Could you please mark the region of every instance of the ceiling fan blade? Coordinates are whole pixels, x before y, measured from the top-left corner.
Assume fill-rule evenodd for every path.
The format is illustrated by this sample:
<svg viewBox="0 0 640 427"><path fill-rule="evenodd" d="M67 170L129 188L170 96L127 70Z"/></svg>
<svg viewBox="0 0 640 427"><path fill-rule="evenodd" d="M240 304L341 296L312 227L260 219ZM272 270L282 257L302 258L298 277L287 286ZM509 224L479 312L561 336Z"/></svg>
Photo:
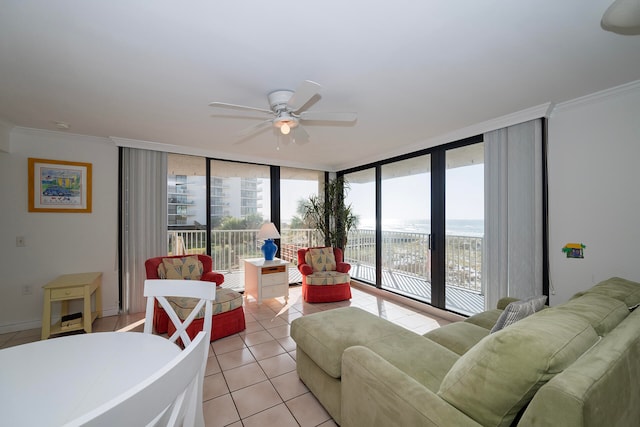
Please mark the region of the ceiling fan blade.
<svg viewBox="0 0 640 427"><path fill-rule="evenodd" d="M348 122L353 122L357 120L357 113L351 112L322 112L306 111L301 113L300 113L299 117L301 120L318 121Z"/></svg>
<svg viewBox="0 0 640 427"><path fill-rule="evenodd" d="M314 96L319 95L322 89L321 85L315 82L309 80L305 80L296 90L287 103L288 106L293 113L298 113Z"/></svg>
<svg viewBox="0 0 640 427"><path fill-rule="evenodd" d="M310 139L309 135L302 126L298 126L294 129L293 134L292 141L297 144L299 145L303 145L308 143Z"/></svg>
<svg viewBox="0 0 640 427"><path fill-rule="evenodd" d="M270 110L260 108L248 106L232 104L228 103L218 102L211 102L208 106L219 108L231 109L235 110L246 111L257 111L266 113L271 114L275 114Z"/></svg>
<svg viewBox="0 0 640 427"><path fill-rule="evenodd" d="M237 144L244 142L247 139L253 136L258 133L267 129L272 126L272 120L270 119L258 123L255 125L246 128L238 132L237 135L239 139L234 143Z"/></svg>

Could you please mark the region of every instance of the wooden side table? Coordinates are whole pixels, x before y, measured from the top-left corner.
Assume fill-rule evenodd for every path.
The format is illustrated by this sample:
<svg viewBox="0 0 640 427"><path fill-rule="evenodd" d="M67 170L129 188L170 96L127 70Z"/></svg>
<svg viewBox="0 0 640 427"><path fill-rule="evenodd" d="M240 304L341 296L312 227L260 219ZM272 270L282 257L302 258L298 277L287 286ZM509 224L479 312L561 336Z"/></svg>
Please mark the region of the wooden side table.
<svg viewBox="0 0 640 427"><path fill-rule="evenodd" d="M78 330L83 330L89 334L92 329L92 324L94 320L102 315L101 281L102 275L101 271L89 273L69 274L60 276L54 280L43 286L44 292L44 300L41 339L44 340L53 334ZM51 326L51 303L60 301L62 305L61 310L61 317L68 314L68 300L80 299L84 300L82 320L79 324L66 328L63 330L61 326L61 321ZM95 310L91 311L91 295L95 295Z"/></svg>
<svg viewBox="0 0 640 427"><path fill-rule="evenodd" d="M285 301L288 301L289 288L288 271L288 266L289 262L276 258L272 261L267 261L263 258L255 258L251 259L245 259L245 297L252 295L260 305L263 299L285 296Z"/></svg>

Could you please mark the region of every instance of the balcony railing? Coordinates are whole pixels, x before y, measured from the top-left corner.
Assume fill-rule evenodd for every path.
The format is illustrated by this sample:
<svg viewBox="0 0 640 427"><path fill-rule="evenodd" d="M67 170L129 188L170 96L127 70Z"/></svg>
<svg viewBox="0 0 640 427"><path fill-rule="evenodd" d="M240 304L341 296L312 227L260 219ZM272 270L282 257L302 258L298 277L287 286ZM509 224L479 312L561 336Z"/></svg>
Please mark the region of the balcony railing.
<svg viewBox="0 0 640 427"><path fill-rule="evenodd" d="M425 233L390 231L382 231L382 269L387 272L401 274L428 282L431 282L431 261L429 245L430 235ZM476 293L483 293L481 276L482 272L482 254L483 238L477 237L446 235L447 285ZM211 254L216 270L230 273L242 269L242 259L261 257L262 241L257 239L258 229L254 230L212 230L212 245ZM376 261L375 230L356 230L349 233L348 245L345 249L345 260L355 266L365 266L375 269ZM297 264L297 250L304 247L321 245L321 238L318 232L312 229L282 229L280 244L281 258ZM168 253L173 254L206 254L206 230L168 230ZM360 271L354 268L353 272ZM369 281L366 277L360 278Z"/></svg>

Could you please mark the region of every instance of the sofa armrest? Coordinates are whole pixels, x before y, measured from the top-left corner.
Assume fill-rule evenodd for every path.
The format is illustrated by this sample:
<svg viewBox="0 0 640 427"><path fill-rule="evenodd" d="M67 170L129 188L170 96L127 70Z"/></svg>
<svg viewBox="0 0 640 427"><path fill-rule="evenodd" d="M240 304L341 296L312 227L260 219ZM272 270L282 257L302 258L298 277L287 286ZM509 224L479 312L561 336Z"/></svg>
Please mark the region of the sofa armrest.
<svg viewBox="0 0 640 427"><path fill-rule="evenodd" d="M337 262L336 265L336 271L340 272L341 273L348 273L351 267L352 266L348 263L342 262Z"/></svg>
<svg viewBox="0 0 640 427"><path fill-rule="evenodd" d="M299 264L298 267L298 269L302 275L309 275L313 273L313 269L310 265L306 264Z"/></svg>
<svg viewBox="0 0 640 427"><path fill-rule="evenodd" d="M432 391L409 376L366 347L355 346L345 349L342 359L341 425L345 427L358 426L374 426L385 427L394 425L403 426L467 426L480 427L478 423L439 397L436 392Z"/></svg>
<svg viewBox="0 0 640 427"><path fill-rule="evenodd" d="M217 287L224 283L224 275L220 273L211 271L211 272L202 273L201 280L204 281L215 282Z"/></svg>

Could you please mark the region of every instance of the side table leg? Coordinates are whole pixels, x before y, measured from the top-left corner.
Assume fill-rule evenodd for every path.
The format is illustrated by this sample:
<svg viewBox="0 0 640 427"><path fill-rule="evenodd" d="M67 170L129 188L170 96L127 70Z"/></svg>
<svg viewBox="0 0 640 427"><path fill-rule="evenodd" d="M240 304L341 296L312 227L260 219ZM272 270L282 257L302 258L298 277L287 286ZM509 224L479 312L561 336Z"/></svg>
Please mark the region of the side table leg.
<svg viewBox="0 0 640 427"><path fill-rule="evenodd" d="M92 327L92 322L93 318L91 308L91 292L90 288L87 284L84 288L84 299L83 297L84 304L83 311L84 331L87 333L91 333Z"/></svg>
<svg viewBox="0 0 640 427"><path fill-rule="evenodd" d="M51 291L48 289L44 289L43 313L42 322L41 339L43 340L48 339L50 335L51 319L51 300L50 302Z"/></svg>

